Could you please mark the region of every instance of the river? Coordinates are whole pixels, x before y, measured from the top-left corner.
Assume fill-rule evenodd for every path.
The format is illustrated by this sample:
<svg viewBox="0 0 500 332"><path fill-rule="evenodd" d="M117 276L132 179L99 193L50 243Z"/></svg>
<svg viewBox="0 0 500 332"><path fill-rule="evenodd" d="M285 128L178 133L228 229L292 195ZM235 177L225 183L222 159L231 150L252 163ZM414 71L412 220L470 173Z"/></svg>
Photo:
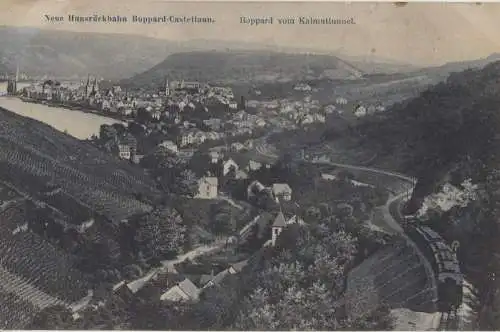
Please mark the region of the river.
<svg viewBox="0 0 500 332"><path fill-rule="evenodd" d="M125 123L124 122L95 114L87 113L76 110L72 110L59 107L54 107L45 105L26 102L14 97L0 97L0 106L19 115L31 118L45 123L60 131L64 131L78 139L85 139L89 138L94 134L98 135L101 124Z"/></svg>

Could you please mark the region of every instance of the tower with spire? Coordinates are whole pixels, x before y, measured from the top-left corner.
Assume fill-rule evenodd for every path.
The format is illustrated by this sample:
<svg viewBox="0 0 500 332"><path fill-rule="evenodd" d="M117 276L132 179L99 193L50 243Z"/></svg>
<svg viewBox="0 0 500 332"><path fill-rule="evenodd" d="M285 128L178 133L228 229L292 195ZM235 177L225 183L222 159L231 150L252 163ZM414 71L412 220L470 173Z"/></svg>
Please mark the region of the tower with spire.
<svg viewBox="0 0 500 332"><path fill-rule="evenodd" d="M276 217L272 225L272 239L271 237L272 246L276 246L276 241L279 236L283 230L286 226L286 221L283 213L280 206L280 211Z"/></svg>
<svg viewBox="0 0 500 332"><path fill-rule="evenodd" d="M169 81L167 77L165 75L164 82L164 92L166 97L170 96L170 90Z"/></svg>
<svg viewBox="0 0 500 332"><path fill-rule="evenodd" d="M87 99L89 97L91 92L90 87L90 73L87 78L87 80L85 86L85 95Z"/></svg>
<svg viewBox="0 0 500 332"><path fill-rule="evenodd" d="M19 77L19 63L17 63L16 66L16 70L15 77L8 80L7 91L8 94L11 95L15 95L17 92L17 85Z"/></svg>

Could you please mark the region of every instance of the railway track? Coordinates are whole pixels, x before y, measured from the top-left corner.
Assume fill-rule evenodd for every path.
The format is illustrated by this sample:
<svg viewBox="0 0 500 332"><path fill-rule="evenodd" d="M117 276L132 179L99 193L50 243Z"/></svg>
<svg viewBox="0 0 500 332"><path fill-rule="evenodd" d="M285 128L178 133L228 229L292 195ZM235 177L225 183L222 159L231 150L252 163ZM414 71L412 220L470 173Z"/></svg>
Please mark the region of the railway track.
<svg viewBox="0 0 500 332"><path fill-rule="evenodd" d="M457 309L453 308L447 312L443 312L441 315L440 321L438 329L440 331L444 331L457 330L458 325L457 322L458 322Z"/></svg>

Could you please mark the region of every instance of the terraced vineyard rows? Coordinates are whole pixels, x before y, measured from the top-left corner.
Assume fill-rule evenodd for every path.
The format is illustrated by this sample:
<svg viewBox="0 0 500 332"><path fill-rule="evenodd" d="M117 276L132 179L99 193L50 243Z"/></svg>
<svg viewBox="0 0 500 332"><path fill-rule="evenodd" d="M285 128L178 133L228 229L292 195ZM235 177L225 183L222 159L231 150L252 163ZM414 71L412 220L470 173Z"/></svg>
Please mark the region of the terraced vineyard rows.
<svg viewBox="0 0 500 332"><path fill-rule="evenodd" d="M2 230L0 233L0 266L14 274L23 278L38 289L59 299L66 302L74 302L86 296L89 286L84 275L74 268L71 257L56 248L36 234L30 231L26 231L13 234L12 230L15 226L11 220L22 218L23 214L18 207L12 207L4 211L0 216L0 223ZM6 284L4 280L2 284Z"/></svg>
<svg viewBox="0 0 500 332"><path fill-rule="evenodd" d="M436 290L432 286L424 266L412 247L402 243L388 246L377 253L350 272L348 279L348 291L352 300L348 304L349 310L353 316L358 317L370 312L379 303L388 303L392 309L404 307L419 311L426 311L435 310Z"/></svg>
<svg viewBox="0 0 500 332"><path fill-rule="evenodd" d="M27 324L29 324L34 317L38 309L27 301L26 301L12 293L3 291L0 291L0 297L2 300L2 305L0 305L0 329L8 329L12 330L17 329L21 329L25 328Z"/></svg>
<svg viewBox="0 0 500 332"><path fill-rule="evenodd" d="M151 208L147 204L137 201L134 197L122 195L123 191L113 185L103 181L96 177L90 176L66 165L57 162L48 158L43 158L36 152L14 147L3 147L0 150L0 163L5 163L10 173L15 172L16 168L22 171L22 173L31 175L31 177L10 174L13 179L17 180L17 186L22 182L22 187L27 190L33 187L33 177L38 178L39 182L43 179L51 179L71 195L93 209L98 213L103 215L112 220L120 220L136 213L148 212ZM121 187L127 187L130 191L130 179L128 179L129 183L121 185ZM124 183L116 180L121 178L115 176L110 178L115 182Z"/></svg>
<svg viewBox="0 0 500 332"><path fill-rule="evenodd" d="M71 259L35 234L29 231L18 233L14 235L0 237L0 265L13 273L22 277L41 290L62 300L69 302L73 302L79 300L87 295L87 292L90 287L83 275L73 267Z"/></svg>

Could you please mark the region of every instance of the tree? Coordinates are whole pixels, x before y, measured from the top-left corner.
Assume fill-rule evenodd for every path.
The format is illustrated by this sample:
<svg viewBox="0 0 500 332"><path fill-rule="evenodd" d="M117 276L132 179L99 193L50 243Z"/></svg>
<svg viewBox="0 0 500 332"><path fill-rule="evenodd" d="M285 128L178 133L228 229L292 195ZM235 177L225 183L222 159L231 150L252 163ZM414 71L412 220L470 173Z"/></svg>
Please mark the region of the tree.
<svg viewBox="0 0 500 332"><path fill-rule="evenodd" d="M69 309L61 305L54 306L48 307L37 313L32 322L30 328L34 329L47 330L61 330L74 328L74 323L72 313Z"/></svg>
<svg viewBox="0 0 500 332"><path fill-rule="evenodd" d="M347 327L349 330L368 331L393 330L394 328L395 317L392 314L389 307L385 305L381 305L375 310L370 313L351 322L348 322Z"/></svg>
<svg viewBox="0 0 500 332"><path fill-rule="evenodd" d="M139 220L139 226L135 235L135 239L141 252L147 260L154 259L159 259L177 254L185 243L185 227L182 218L176 210L169 208L160 208Z"/></svg>
<svg viewBox="0 0 500 332"><path fill-rule="evenodd" d="M171 330L182 329L183 327L179 324L183 315L184 315L185 309L182 305L180 306L161 301L153 301L155 302L137 303L134 309L134 314L132 317L131 323L132 329L145 330Z"/></svg>
<svg viewBox="0 0 500 332"><path fill-rule="evenodd" d="M136 120L137 122L142 124L146 124L152 120L151 114L144 108L142 108L142 107L138 109L137 114Z"/></svg>
<svg viewBox="0 0 500 332"><path fill-rule="evenodd" d="M194 172L189 169L183 169L180 173L176 178L174 184L173 192L180 195L184 195L190 197L194 197L198 192L198 180Z"/></svg>
<svg viewBox="0 0 500 332"><path fill-rule="evenodd" d="M269 330L278 330L278 323L276 319L276 314L273 306L269 302L269 295L267 291L261 288L257 288L243 304L243 309L236 319L235 326L235 330L260 330L264 331Z"/></svg>
<svg viewBox="0 0 500 332"><path fill-rule="evenodd" d="M100 126L99 137L103 142L106 142L117 139L118 133L115 127L105 124L104 124Z"/></svg>
<svg viewBox="0 0 500 332"><path fill-rule="evenodd" d="M230 275L224 281L224 287L213 287L206 290L203 296L203 300L196 305L192 314L195 325L191 329L200 329L221 330L226 329L229 325L233 323L237 314L238 304L240 296L240 281L238 277Z"/></svg>
<svg viewBox="0 0 500 332"><path fill-rule="evenodd" d="M257 288L247 299L244 303L243 308L236 320L235 327L240 330L336 330L339 326L336 317L337 306L332 295L329 291L326 286L319 282L315 282L310 286L305 288L301 287L297 284L293 284L283 291L281 299L276 302L268 290L261 288Z"/></svg>

